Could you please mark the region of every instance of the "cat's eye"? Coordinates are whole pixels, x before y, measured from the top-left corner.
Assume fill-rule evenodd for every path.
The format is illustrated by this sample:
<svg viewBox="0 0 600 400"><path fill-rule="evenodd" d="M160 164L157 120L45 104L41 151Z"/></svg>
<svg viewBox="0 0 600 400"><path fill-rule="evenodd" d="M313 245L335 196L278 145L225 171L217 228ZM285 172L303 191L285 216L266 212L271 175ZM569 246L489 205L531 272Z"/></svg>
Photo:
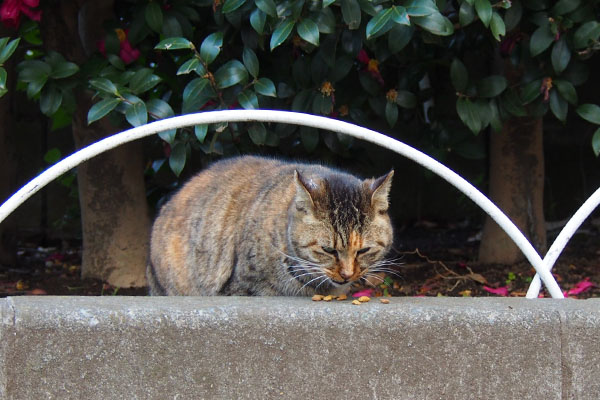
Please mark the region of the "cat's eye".
<svg viewBox="0 0 600 400"><path fill-rule="evenodd" d="M370 247L367 247L363 248L357 251L357 255L359 255L367 253L371 248Z"/></svg>
<svg viewBox="0 0 600 400"><path fill-rule="evenodd" d="M332 255L337 255L337 250L333 248L329 247L322 246L322 250L325 252Z"/></svg>

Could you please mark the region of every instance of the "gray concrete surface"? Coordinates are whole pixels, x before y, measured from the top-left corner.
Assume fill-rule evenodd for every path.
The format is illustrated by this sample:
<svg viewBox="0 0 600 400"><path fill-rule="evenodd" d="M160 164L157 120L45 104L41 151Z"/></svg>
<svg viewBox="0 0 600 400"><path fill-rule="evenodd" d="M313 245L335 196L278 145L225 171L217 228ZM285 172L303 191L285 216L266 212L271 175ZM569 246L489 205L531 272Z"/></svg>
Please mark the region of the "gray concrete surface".
<svg viewBox="0 0 600 400"><path fill-rule="evenodd" d="M250 298L18 297L0 299L0 397L9 399L411 399L600 399L600 300L558 300L427 298L394 298L386 305L374 300L356 307L346 302L314 302L304 298Z"/></svg>

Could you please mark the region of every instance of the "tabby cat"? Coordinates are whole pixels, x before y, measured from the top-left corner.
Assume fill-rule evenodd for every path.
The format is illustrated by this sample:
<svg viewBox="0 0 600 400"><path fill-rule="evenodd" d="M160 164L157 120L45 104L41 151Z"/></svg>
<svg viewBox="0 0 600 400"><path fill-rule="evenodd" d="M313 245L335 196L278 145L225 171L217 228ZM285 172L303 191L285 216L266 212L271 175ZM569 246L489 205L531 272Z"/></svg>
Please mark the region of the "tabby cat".
<svg viewBox="0 0 600 400"><path fill-rule="evenodd" d="M245 156L217 162L191 179L162 208L152 228L150 261L147 270L151 295L312 295L316 293L342 294L348 291L352 283L368 277L385 268L384 257L392 245L393 233L387 209L393 171L377 179L361 180L351 175L318 165L291 163L251 156Z"/></svg>

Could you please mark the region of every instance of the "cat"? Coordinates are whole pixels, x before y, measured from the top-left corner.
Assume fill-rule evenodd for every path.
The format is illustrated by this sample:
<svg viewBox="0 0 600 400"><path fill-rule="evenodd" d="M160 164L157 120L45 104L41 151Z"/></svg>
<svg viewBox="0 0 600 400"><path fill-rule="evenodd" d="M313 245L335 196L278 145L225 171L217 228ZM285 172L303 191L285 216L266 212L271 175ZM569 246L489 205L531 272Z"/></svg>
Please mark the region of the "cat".
<svg viewBox="0 0 600 400"><path fill-rule="evenodd" d="M393 230L388 211L388 199L394 170L379 178L362 180L352 175L319 165L295 163L252 156L242 156L217 162L188 181L161 209L151 231L150 259L147 268L150 295L289 295L340 294L348 292L352 283L371 277L382 280L376 272L386 270L384 257L392 246Z"/></svg>

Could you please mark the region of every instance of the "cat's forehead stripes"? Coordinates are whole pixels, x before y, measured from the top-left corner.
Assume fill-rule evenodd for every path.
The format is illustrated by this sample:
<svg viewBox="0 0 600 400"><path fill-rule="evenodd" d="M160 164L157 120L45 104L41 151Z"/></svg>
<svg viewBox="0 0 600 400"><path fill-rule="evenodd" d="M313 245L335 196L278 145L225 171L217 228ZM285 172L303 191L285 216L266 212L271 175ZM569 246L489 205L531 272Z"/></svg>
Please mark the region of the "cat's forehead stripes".
<svg viewBox="0 0 600 400"><path fill-rule="evenodd" d="M369 210L369 204L368 197L361 185L354 182L347 182L336 180L332 180L328 181L327 200L329 210L328 217L331 224L343 247L348 247L351 241L351 234L354 232L362 232L364 227Z"/></svg>

